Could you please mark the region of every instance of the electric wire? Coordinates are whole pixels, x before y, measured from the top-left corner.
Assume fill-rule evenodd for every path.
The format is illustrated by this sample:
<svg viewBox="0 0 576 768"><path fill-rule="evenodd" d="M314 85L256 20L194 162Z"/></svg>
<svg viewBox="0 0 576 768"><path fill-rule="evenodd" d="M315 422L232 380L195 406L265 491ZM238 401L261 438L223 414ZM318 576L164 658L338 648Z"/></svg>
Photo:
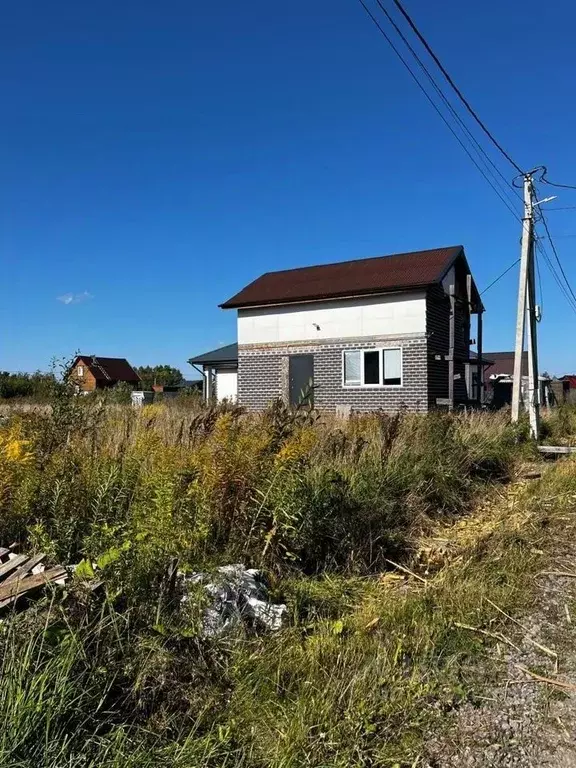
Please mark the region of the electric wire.
<svg viewBox="0 0 576 768"><path fill-rule="evenodd" d="M520 256L511 264L497 277L485 288L480 292L480 295L483 295L498 282L512 269L520 262Z"/></svg>
<svg viewBox="0 0 576 768"><path fill-rule="evenodd" d="M565 272L555 245L552 239L544 211L540 205L533 207L535 221L543 224L549 242L560 270L561 276L557 272L556 268L544 246L542 237L535 236L536 247L541 253L546 262L548 267L561 291L567 300L572 309L576 312L576 295L572 288ZM531 181L532 194L535 196L537 191L533 181ZM546 174L546 169L543 165L542 169L542 176Z"/></svg>
<svg viewBox="0 0 576 768"><path fill-rule="evenodd" d="M403 65L407 70L412 78L424 95L458 142L469 158L507 208L518 221L521 221L517 211L514 210L507 199L503 197L500 191L486 174L452 126L417 77L410 65L405 59L392 40L383 28L376 17L372 13L369 8L363 0L358 0L365 11Z"/></svg>
<svg viewBox="0 0 576 768"><path fill-rule="evenodd" d="M538 253L537 249L534 249L534 260L536 267L537 278L538 282L538 286L540 297L539 305L540 307L540 316L536 318L539 323L541 320L544 308L543 293L540 265L538 257Z"/></svg>
<svg viewBox="0 0 576 768"><path fill-rule="evenodd" d="M549 270L562 293L566 299L571 309L576 313L576 305L573 301L569 293L558 275L553 263L543 245L541 240L537 239L536 242L536 246L544 258Z"/></svg>
<svg viewBox="0 0 576 768"><path fill-rule="evenodd" d="M410 65L363 0L358 0L365 11L429 102L448 128L478 170L500 199L518 220L523 221L484 171L418 78ZM430 46L399 0L392 0L442 73L467 110L493 144L520 175L525 176L521 168L503 148L476 113ZM505 178L498 168L469 130L443 92L438 84L380 0L375 1L409 50L443 102L457 122L461 130L475 146L476 153L484 155L483 161L486 166L486 160L506 182ZM569 282L552 239L543 212L539 212L564 281L560 277L550 257L540 240L536 238L536 247L542 255L555 281L568 302L571 309L576 313L576 296ZM521 259L517 259L481 292L481 296L506 275ZM576 189L576 185L568 185L551 182L546 178L546 168L542 167L541 181L548 185L571 189ZM542 284L538 260L535 258L538 275L540 297L542 302ZM493 178L494 174L492 170L488 169ZM559 208L550 210L563 210Z"/></svg>
<svg viewBox="0 0 576 768"><path fill-rule="evenodd" d="M411 28L441 71L444 76L473 118L495 146L520 175L524 173L520 167L504 149L477 114L456 84L418 28L415 23L404 8L400 0L392 0Z"/></svg>
<svg viewBox="0 0 576 768"><path fill-rule="evenodd" d="M496 173L504 183L505 195L513 191L514 196L521 200L521 196L487 153L463 120L423 61L385 6L381 0L375 0L389 22L408 49L418 64L420 68L457 122L460 128L466 135L494 180L499 184L502 184L496 177ZM516 200L511 198L514 205Z"/></svg>
<svg viewBox="0 0 576 768"><path fill-rule="evenodd" d="M546 262L548 268L560 290L564 296L570 308L576 313L576 306L573 304L569 294L565 288L557 273L551 260L547 253L543 250L540 244L540 250Z"/></svg>
<svg viewBox="0 0 576 768"><path fill-rule="evenodd" d="M550 232L546 218L543 211L541 209L541 220L546 232L550 245L559 267L562 275L570 293L570 294L576 304L576 295L565 272L555 245Z"/></svg>
<svg viewBox="0 0 576 768"><path fill-rule="evenodd" d="M576 190L576 185L572 185L554 182L551 181L546 178L547 174L547 168L543 166L543 170L540 179L541 182L550 186L560 188Z"/></svg>

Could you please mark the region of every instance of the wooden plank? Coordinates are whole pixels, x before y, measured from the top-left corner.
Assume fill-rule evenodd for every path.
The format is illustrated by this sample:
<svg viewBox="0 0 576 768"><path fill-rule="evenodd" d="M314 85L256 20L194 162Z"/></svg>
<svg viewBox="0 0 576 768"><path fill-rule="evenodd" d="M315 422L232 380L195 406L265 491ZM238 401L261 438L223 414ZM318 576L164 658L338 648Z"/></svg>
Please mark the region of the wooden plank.
<svg viewBox="0 0 576 768"><path fill-rule="evenodd" d="M7 548L1 547L0 548L0 558L2 558L6 556L11 553L11 550Z"/></svg>
<svg viewBox="0 0 576 768"><path fill-rule="evenodd" d="M45 553L40 553L37 555L32 557L15 571L12 572L1 584L6 584L25 577L29 572L45 558Z"/></svg>
<svg viewBox="0 0 576 768"><path fill-rule="evenodd" d="M25 563L29 556L21 554L1 565L0 566L0 579L1 579Z"/></svg>
<svg viewBox="0 0 576 768"><path fill-rule="evenodd" d="M0 585L0 608L9 604L22 595L43 586L49 583L63 578L67 578L68 574L67 569L61 566L56 566L41 573L7 584Z"/></svg>
<svg viewBox="0 0 576 768"><path fill-rule="evenodd" d="M569 446L538 446L538 452L545 454L576 454L576 446L573 447Z"/></svg>
<svg viewBox="0 0 576 768"><path fill-rule="evenodd" d="M449 287L450 310L449 325L449 348L448 371L448 409L452 412L454 405L454 358L455 336L455 287L452 283Z"/></svg>
<svg viewBox="0 0 576 768"><path fill-rule="evenodd" d="M471 314L472 312L472 275L469 273L467 273L466 278L467 304L468 302L468 313Z"/></svg>
<svg viewBox="0 0 576 768"><path fill-rule="evenodd" d="M477 392L477 401L479 405L485 401L484 393L484 376L482 359L483 351L483 320L482 316L483 312L481 305L478 310L477 323Z"/></svg>

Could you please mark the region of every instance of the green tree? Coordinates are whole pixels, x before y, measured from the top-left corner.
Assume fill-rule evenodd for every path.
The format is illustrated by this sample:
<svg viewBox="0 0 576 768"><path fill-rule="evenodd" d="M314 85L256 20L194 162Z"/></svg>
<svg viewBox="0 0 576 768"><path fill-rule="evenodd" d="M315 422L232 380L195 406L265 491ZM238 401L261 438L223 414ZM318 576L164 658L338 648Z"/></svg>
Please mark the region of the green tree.
<svg viewBox="0 0 576 768"><path fill-rule="evenodd" d="M184 380L182 372L178 369L168 365L158 365L154 366L142 366L135 368L142 381L143 389L147 390L151 389L154 384L170 386L181 384Z"/></svg>
<svg viewBox="0 0 576 768"><path fill-rule="evenodd" d="M53 373L45 373L38 371L34 373L13 373L5 371L0 371L0 399L8 399L16 397L29 397L37 399L44 399L50 396L55 380Z"/></svg>

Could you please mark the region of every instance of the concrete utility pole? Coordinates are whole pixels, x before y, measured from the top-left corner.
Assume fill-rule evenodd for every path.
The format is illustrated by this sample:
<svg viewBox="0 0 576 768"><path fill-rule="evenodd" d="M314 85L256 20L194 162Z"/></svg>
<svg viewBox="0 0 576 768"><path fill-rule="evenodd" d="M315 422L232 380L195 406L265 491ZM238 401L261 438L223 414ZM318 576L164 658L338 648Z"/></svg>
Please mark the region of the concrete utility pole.
<svg viewBox="0 0 576 768"><path fill-rule="evenodd" d="M525 173L524 178L524 206L518 300L512 404L512 421L519 421L522 387L522 359L524 343L525 327L527 323L528 357L528 391L526 395L526 404L529 415L531 436L538 440L539 432L539 387L537 354L534 253L534 215L532 173Z"/></svg>

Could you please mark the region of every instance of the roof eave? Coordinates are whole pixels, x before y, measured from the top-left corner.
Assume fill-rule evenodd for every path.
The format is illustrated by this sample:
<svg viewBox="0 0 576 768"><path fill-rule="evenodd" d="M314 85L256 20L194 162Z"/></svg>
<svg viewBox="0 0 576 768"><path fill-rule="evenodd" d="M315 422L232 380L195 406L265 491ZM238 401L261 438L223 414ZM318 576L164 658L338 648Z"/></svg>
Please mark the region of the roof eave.
<svg viewBox="0 0 576 768"><path fill-rule="evenodd" d="M233 343L219 348L202 353L187 360L191 366L214 364L218 365L225 364L233 364L238 362L238 350L237 343Z"/></svg>
<svg viewBox="0 0 576 768"><path fill-rule="evenodd" d="M191 366L197 365L201 365L212 364L217 365L222 364L235 363L239 362L237 357L235 358L222 358L216 359L196 358L192 358L187 361Z"/></svg>
<svg viewBox="0 0 576 768"><path fill-rule="evenodd" d="M420 283L415 283L404 286L395 286L388 289L375 289L363 291L349 292L335 292L328 295L318 295L305 298L299 298L282 300L274 299L265 301L251 302L236 302L232 299L218 306L222 309L241 309L256 308L270 306L279 306L345 299L361 298L369 296L387 295L398 293L404 293L416 291L425 291L430 285L435 285L438 281L434 280Z"/></svg>

